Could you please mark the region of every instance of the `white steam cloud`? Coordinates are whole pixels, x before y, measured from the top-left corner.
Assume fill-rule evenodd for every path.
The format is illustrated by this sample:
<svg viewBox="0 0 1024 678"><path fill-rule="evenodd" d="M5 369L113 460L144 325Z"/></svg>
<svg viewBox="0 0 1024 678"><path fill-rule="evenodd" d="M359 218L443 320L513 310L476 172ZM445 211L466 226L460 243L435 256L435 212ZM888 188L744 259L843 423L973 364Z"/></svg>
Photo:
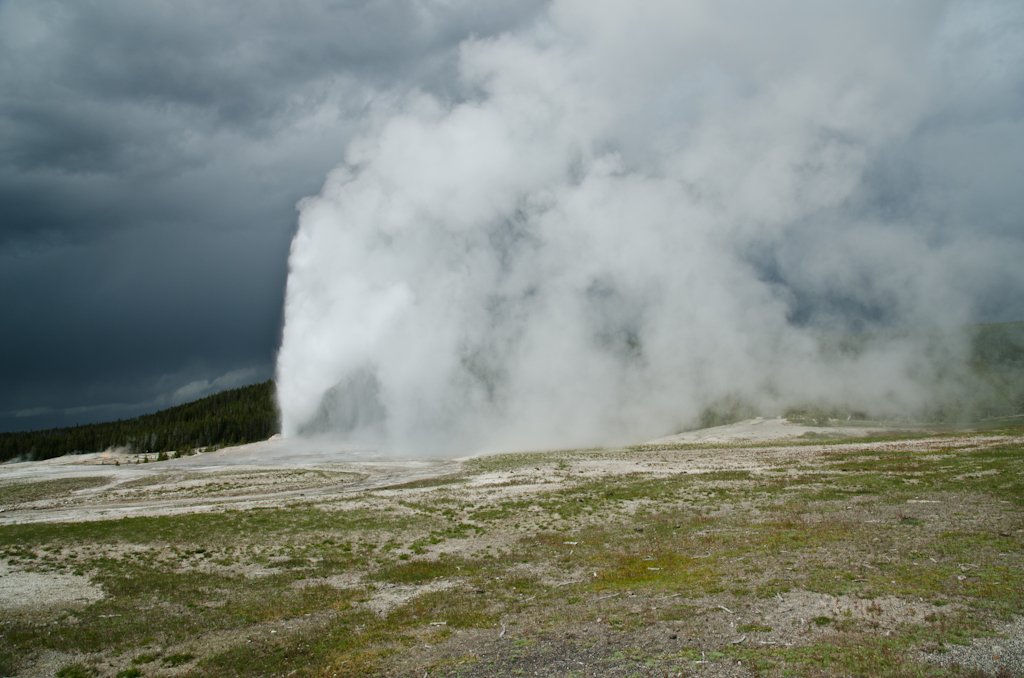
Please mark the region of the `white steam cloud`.
<svg viewBox="0 0 1024 678"><path fill-rule="evenodd" d="M968 220L954 181L957 152L926 130L964 128L999 109L999 98L1018 33L972 42L973 34L1006 24L1014 5L945 5L935 2L606 2L557 0L531 29L493 39L464 41L458 65L464 99L453 103L419 91L376 104L370 132L352 144L318 196L301 201L299 227L292 246L277 383L285 436L332 430L409 449L444 450L608 443L665 434L692 423L705 405L732 395L769 408L818 397L862 407L915 407L925 397L933 367L911 343L896 342L852 360L822 358L820 333L882 327L951 325L975 319L976 299L989 291L994 271L1018 285L1019 244Z"/></svg>

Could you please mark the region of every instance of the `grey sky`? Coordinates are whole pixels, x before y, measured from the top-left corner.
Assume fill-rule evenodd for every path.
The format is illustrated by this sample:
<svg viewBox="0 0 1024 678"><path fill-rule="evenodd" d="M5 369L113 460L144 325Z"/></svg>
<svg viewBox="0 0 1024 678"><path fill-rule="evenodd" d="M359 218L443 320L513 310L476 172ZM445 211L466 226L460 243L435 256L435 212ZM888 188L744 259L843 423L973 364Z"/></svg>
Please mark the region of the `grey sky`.
<svg viewBox="0 0 1024 678"><path fill-rule="evenodd" d="M587 93L617 118L586 143L611 149L637 176L709 176L695 191L729 190L728 237L735 259L774 291L792 325L848 330L945 320L986 321L1024 319L1024 110L1024 26L1019 2L784 2L726 2L554 3L489 0L327 2L201 2L0 0L0 430L16 430L132 416L227 387L271 377L280 340L289 244L296 230L296 201L319 193L329 171L349 159L352 139L371 139L397 115L418 115L409 92L424 91L444 108L465 100L486 102L494 94L464 70L479 67L465 47L505 33L529 50L501 57L505 73L534 51L564 50L548 63L585 73ZM856 183L837 201L792 198L802 206L787 217L785 205L752 227L772 204L761 193L788 187L743 184L743 163L764 160L758 134L789 134L784 112L822 106L802 119L827 120L831 126L793 144L829 145L856 156ZM679 158L699 158L706 167L661 168ZM799 90L801 76L816 87L831 80L835 91ZM571 74L555 99L573 102ZM831 156L800 145L792 158ZM865 92L877 102L875 109L854 100Z"/></svg>
<svg viewBox="0 0 1024 678"><path fill-rule="evenodd" d="M14 430L129 416L219 388L270 377L279 340L288 247L295 226L295 201L320 189L327 171L339 162L351 134L363 124L362 110L373 99L417 87L454 96L451 73L458 43L470 34L487 35L516 27L538 9L538 2L200 2L3 0L0 4L0 291L0 430Z"/></svg>

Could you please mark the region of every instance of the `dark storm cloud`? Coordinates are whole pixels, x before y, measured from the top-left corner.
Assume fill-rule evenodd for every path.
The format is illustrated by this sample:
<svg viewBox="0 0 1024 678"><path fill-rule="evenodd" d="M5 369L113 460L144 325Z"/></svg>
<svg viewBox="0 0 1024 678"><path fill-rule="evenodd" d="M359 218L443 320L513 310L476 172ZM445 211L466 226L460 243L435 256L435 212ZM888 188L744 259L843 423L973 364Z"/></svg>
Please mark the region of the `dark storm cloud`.
<svg viewBox="0 0 1024 678"><path fill-rule="evenodd" d="M65 2L9 0L0 4L0 318L0 431L127 416L270 375L279 339L288 244L294 229L296 200L317 190L362 121L361 112L374 101L415 87L447 97L461 97L454 74L458 43L471 34L484 36L523 25L541 3L455 2Z"/></svg>

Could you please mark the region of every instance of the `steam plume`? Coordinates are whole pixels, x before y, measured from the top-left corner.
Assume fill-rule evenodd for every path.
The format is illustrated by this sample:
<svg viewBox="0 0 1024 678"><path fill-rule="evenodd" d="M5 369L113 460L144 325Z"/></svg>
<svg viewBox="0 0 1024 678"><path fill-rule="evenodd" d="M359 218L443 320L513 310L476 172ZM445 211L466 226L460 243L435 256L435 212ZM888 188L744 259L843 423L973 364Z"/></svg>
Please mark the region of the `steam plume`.
<svg viewBox="0 0 1024 678"><path fill-rule="evenodd" d="M691 423L706 404L733 395L765 408L818 397L862 407L912 408L922 403L937 368L911 341L893 341L854 358L823 357L818 339L824 333L906 326L952 325L972 320L992 270L1021 282L1013 263L1020 246L949 216L954 199L936 191L925 171L926 126L955 108L950 98L971 76L969 64L987 64L1000 54L969 46L963 35L1005 5L918 3L605 2L557 0L531 29L489 40L468 39L461 46L459 102L417 91L376 105L370 132L353 143L318 195L300 202L299 228L292 245L278 383L285 436L334 430L414 449L518 448L562 444L606 443L665 434Z"/></svg>

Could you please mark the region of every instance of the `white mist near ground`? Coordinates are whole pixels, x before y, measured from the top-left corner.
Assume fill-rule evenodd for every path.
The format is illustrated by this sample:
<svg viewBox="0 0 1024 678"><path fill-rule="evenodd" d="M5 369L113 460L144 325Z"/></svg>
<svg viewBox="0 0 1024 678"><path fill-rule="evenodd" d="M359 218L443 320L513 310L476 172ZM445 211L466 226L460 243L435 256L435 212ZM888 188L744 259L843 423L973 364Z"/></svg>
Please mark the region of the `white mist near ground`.
<svg viewBox="0 0 1024 678"><path fill-rule="evenodd" d="M822 356L818 339L824 334L894 327L951 326L976 319L977 301L999 276L1018 285L1020 246L970 219L973 194L956 181L963 159L1005 147L1014 130L996 132L973 155L960 149L977 119L998 114L1016 33L993 45L972 35L1004 24L1014 5L946 5L934 2L607 2L556 0L530 28L489 40L468 39L461 45L457 102L419 90L383 97L369 109L369 131L350 145L318 196L303 199L292 248L277 383L285 436L331 431L413 450L512 449L610 443L661 436L692 424L704 406L731 395L768 410L818 398L867 409L914 408L926 399L937 366L909 339L881 344L855 358Z"/></svg>

